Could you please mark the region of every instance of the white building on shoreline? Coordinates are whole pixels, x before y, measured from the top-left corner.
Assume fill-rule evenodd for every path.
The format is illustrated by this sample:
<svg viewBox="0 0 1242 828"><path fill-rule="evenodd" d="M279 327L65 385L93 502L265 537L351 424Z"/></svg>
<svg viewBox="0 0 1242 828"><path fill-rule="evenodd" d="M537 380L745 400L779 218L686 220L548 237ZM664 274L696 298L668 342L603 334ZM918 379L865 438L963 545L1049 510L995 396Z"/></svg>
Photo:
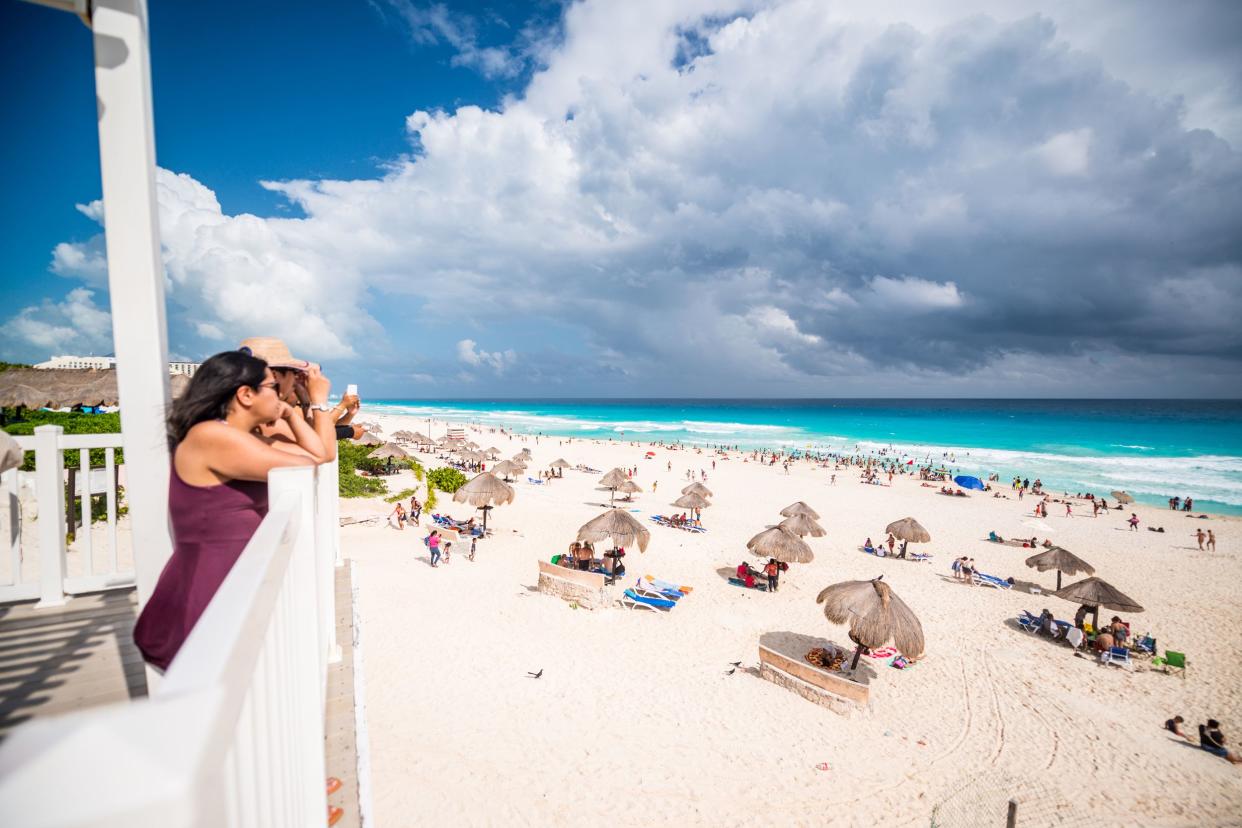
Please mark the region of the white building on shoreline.
<svg viewBox="0 0 1242 828"><path fill-rule="evenodd" d="M61 370L86 369L111 370L116 368L116 358L112 356L91 356L57 355L46 361L33 365L34 368L42 370ZM168 363L169 374L192 377L202 363L183 361L174 361Z"/></svg>
<svg viewBox="0 0 1242 828"><path fill-rule="evenodd" d="M112 356L90 356L56 355L46 361L34 365L33 368L45 370L86 369L100 369L105 370L116 369L116 358Z"/></svg>

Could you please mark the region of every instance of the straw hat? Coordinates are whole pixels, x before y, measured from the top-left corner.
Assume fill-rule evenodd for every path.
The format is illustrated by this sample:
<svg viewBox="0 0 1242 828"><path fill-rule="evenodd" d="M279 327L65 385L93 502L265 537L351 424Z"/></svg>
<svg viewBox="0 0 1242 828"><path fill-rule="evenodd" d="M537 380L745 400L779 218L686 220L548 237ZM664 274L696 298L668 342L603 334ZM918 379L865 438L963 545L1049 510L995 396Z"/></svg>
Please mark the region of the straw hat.
<svg viewBox="0 0 1242 828"><path fill-rule="evenodd" d="M252 337L244 340L240 343L239 348L248 348L253 356L263 359L272 368L291 368L299 370L307 370L311 363L294 357L282 339L271 337Z"/></svg>

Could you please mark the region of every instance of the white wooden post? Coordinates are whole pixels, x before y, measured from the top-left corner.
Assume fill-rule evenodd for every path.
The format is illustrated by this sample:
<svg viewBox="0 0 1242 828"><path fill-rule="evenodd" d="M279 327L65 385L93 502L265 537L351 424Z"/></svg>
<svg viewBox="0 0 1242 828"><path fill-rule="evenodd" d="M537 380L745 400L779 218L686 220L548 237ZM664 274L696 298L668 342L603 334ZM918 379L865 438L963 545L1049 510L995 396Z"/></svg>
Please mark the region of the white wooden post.
<svg viewBox="0 0 1242 828"><path fill-rule="evenodd" d="M314 680L316 693L307 693L304 684L291 688L281 702L292 708L282 713L293 717L298 724L294 734L297 744L290 746L292 754L271 760L297 763L306 770L300 780L315 779L317 784L302 784L290 794L311 814L323 814L325 804L324 790L316 780L325 779L324 718L326 702L326 674L321 670L322 657L320 632L316 620L318 616L315 499L314 466L277 468L270 472L268 481L269 503L277 503L286 492L296 492L300 500L298 509L290 525L296 528L295 548L289 564L293 577L290 598L295 603L289 621L295 625L291 638L292 675L296 681Z"/></svg>
<svg viewBox="0 0 1242 828"><path fill-rule="evenodd" d="M36 488L38 504L40 601L35 605L36 609L63 606L66 601L63 589L66 565L65 499L66 495L63 457L60 446L64 428L56 424L35 427L36 447Z"/></svg>
<svg viewBox="0 0 1242 828"><path fill-rule="evenodd" d="M336 638L335 571L337 552L337 540L339 531L338 504L339 491L336 476L337 460L318 466L316 474L316 571L319 601L318 608L322 659L321 666L326 677L326 663L339 661L342 654Z"/></svg>
<svg viewBox="0 0 1242 828"><path fill-rule="evenodd" d="M170 398L163 276L155 183L155 153L146 0L94 0L92 11L101 171L114 345L115 349L137 587L140 605L148 598L172 549L167 512L169 457L165 442L164 415Z"/></svg>

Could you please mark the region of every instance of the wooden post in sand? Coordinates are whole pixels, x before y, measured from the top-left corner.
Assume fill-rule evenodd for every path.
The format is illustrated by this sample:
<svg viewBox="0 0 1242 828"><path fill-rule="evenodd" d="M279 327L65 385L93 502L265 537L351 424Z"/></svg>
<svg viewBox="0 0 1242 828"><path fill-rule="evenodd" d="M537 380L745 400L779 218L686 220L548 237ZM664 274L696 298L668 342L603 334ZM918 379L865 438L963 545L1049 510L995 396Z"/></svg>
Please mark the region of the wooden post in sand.
<svg viewBox="0 0 1242 828"><path fill-rule="evenodd" d="M1008 802L1008 806L1006 828L1016 828L1017 812L1018 804L1016 800L1011 798Z"/></svg>

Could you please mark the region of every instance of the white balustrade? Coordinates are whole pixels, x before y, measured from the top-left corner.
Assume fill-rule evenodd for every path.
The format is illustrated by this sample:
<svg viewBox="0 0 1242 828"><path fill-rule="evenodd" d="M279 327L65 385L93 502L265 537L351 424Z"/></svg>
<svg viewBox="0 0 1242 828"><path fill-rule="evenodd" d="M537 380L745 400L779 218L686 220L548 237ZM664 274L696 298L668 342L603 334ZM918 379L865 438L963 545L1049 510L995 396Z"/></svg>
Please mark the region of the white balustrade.
<svg viewBox="0 0 1242 828"><path fill-rule="evenodd" d="M327 639L323 635L323 616L336 617L332 600L324 603L317 587L323 569L332 570L332 547L337 526L328 534L316 507L316 469L306 467L274 470L269 477L270 510L197 623L152 698L57 718L40 719L17 728L0 748L0 798L7 821L30 828L127 825L268 827L322 825L326 812L324 744ZM330 465L317 470L320 477L332 477ZM69 783L73 795L58 795Z"/></svg>
<svg viewBox="0 0 1242 828"><path fill-rule="evenodd" d="M22 450L35 452L36 469L33 474L14 470L5 473L2 487L8 500L6 536L9 553L9 583L0 584L0 603L39 598L38 609L62 606L69 595L134 586L135 579L132 561L122 567L119 553L117 471L116 452L122 445L121 433L87 434L65 434L61 426L47 425L36 427L34 436L15 437ZM71 576L68 565L67 480L64 457L66 451L76 452L79 463L75 477L75 495L81 495L80 528L75 530L75 552L81 559L81 574ZM91 501L94 495L106 497L106 524L102 537L107 549L106 566L96 567ZM38 541L38 576L26 580L23 535L33 527ZM33 476L37 519L32 520L22 512L22 478ZM106 462L102 469L90 469L90 450L103 448Z"/></svg>

